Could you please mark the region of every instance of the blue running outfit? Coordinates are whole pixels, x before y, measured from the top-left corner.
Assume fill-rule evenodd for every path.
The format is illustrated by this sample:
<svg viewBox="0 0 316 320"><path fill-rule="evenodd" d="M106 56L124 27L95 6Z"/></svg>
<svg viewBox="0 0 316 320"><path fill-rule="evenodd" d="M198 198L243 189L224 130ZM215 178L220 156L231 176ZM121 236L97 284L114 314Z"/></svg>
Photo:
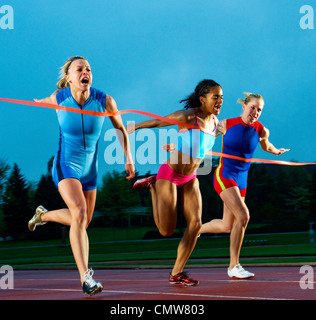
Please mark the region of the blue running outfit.
<svg viewBox="0 0 316 320"><path fill-rule="evenodd" d="M223 136L222 149L222 153L244 158L247 159L251 159L258 144L264 127L258 120L248 127L242 120L240 116L236 118L226 120L226 132ZM236 186L239 188L241 196L245 197L246 193L248 173L251 163L239 160L222 157L221 156L219 164L215 171L214 178L214 187L219 195L224 190L230 187Z"/></svg>
<svg viewBox="0 0 316 320"><path fill-rule="evenodd" d="M59 147L55 156L52 171L53 179L56 186L62 179L73 178L78 179L82 185L83 191L95 190L97 186L97 174L98 166L97 155L99 139L104 121L104 116L96 116L77 113L62 110L58 110L57 116L60 129ZM59 91L56 95L57 104L82 110L86 110L100 112L105 112L106 94L96 89L91 87L89 97L85 103L81 106L76 102L72 95L69 87Z"/></svg>
<svg viewBox="0 0 316 320"><path fill-rule="evenodd" d="M180 130L178 133L178 144L177 149L181 152L185 154L189 155L194 158L204 159L209 151L211 150L215 142L215 135L216 125L214 126L214 130L211 132L199 126L196 108L194 108L195 118L196 119L195 124L197 127L197 129L190 129ZM214 123L216 123L215 118L213 115Z"/></svg>

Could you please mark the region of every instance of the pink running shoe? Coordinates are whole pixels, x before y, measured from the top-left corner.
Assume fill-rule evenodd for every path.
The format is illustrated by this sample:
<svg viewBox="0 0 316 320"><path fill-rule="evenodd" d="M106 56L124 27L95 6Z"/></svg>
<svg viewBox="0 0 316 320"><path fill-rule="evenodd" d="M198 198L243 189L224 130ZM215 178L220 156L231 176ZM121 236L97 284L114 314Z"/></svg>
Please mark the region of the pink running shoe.
<svg viewBox="0 0 316 320"><path fill-rule="evenodd" d="M189 277L186 272L181 272L183 273L179 273L174 276L173 277L170 273L169 279L169 283L173 285L175 284L178 285L191 286L195 286L199 285L200 281L194 280L190 278Z"/></svg>
<svg viewBox="0 0 316 320"><path fill-rule="evenodd" d="M134 189L149 189L149 187L150 185L155 183L156 181L156 175L154 175L146 178L140 179L135 182L133 186Z"/></svg>

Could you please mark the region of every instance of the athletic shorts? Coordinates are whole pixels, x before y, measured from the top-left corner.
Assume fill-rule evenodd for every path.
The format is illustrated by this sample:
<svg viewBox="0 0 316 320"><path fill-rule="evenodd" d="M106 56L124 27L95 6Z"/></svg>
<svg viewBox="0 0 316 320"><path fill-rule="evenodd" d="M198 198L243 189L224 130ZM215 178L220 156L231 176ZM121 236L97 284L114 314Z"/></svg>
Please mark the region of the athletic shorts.
<svg viewBox="0 0 316 320"><path fill-rule="evenodd" d="M187 175L183 175L175 172L170 168L167 162L165 162L165 163L161 165L158 171L156 178L156 180L162 179L167 180L171 182L176 184L178 188L180 188L190 181L196 178L196 173L193 174L188 176Z"/></svg>
<svg viewBox="0 0 316 320"><path fill-rule="evenodd" d="M248 171L244 171L232 170L226 167L225 168L222 164L218 164L220 165L216 168L214 175L214 187L217 193L219 194L223 191L228 188L237 186L239 188L241 196L244 197L246 196L247 185Z"/></svg>
<svg viewBox="0 0 316 320"><path fill-rule="evenodd" d="M73 178L78 180L81 182L83 191L88 191L93 190L97 188L97 177L96 170L93 170L92 174L91 175L91 170L89 174L83 173L85 174L81 174L80 170L74 166L66 164L60 161L56 161L56 156L53 165L52 172L53 180L56 186L58 187L58 183L63 180L69 178Z"/></svg>

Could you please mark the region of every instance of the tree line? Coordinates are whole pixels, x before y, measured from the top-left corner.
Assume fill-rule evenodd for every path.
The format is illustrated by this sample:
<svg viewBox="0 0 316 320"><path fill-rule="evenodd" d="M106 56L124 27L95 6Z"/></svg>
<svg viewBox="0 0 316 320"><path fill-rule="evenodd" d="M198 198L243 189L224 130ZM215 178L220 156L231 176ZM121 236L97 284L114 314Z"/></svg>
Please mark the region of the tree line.
<svg viewBox="0 0 316 320"><path fill-rule="evenodd" d="M267 164L252 164L249 171L246 201L251 214L249 232L263 233L269 232L308 231L308 222L316 222L316 166L292 167ZM38 183L34 184L27 181L17 163L12 166L0 159L0 237L12 236L16 238L35 237L38 233L30 233L27 229L27 222L33 215L37 206L41 204L50 210L66 207L53 182L51 172L53 157L48 162L46 174L42 175ZM152 212L150 191L142 190L133 190L132 186L136 179L142 177L137 172L133 181L126 180L126 174L113 171L104 175L102 182L98 189L95 211L95 218L91 227L127 227L133 225L149 225L154 227ZM203 176L198 176L203 202L203 222L222 217L222 202L213 187L213 175L219 160L213 160L213 169L210 174ZM41 238L60 237L60 225L51 223L41 230ZM178 222L180 228L185 226L185 221L179 210ZM145 176L152 175L149 171Z"/></svg>

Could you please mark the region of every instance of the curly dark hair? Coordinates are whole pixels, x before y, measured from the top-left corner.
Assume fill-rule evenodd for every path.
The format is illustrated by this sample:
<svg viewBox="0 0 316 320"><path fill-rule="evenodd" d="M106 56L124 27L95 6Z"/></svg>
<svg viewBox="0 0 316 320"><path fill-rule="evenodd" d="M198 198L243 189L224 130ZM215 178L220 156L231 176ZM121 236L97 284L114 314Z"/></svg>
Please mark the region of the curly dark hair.
<svg viewBox="0 0 316 320"><path fill-rule="evenodd" d="M205 79L201 81L200 81L196 87L194 92L191 94L186 98L180 101L180 103L185 103L184 108L186 109L193 108L201 107L200 96L204 96L208 93L210 92L211 88L216 87L221 87L218 83L213 80Z"/></svg>

